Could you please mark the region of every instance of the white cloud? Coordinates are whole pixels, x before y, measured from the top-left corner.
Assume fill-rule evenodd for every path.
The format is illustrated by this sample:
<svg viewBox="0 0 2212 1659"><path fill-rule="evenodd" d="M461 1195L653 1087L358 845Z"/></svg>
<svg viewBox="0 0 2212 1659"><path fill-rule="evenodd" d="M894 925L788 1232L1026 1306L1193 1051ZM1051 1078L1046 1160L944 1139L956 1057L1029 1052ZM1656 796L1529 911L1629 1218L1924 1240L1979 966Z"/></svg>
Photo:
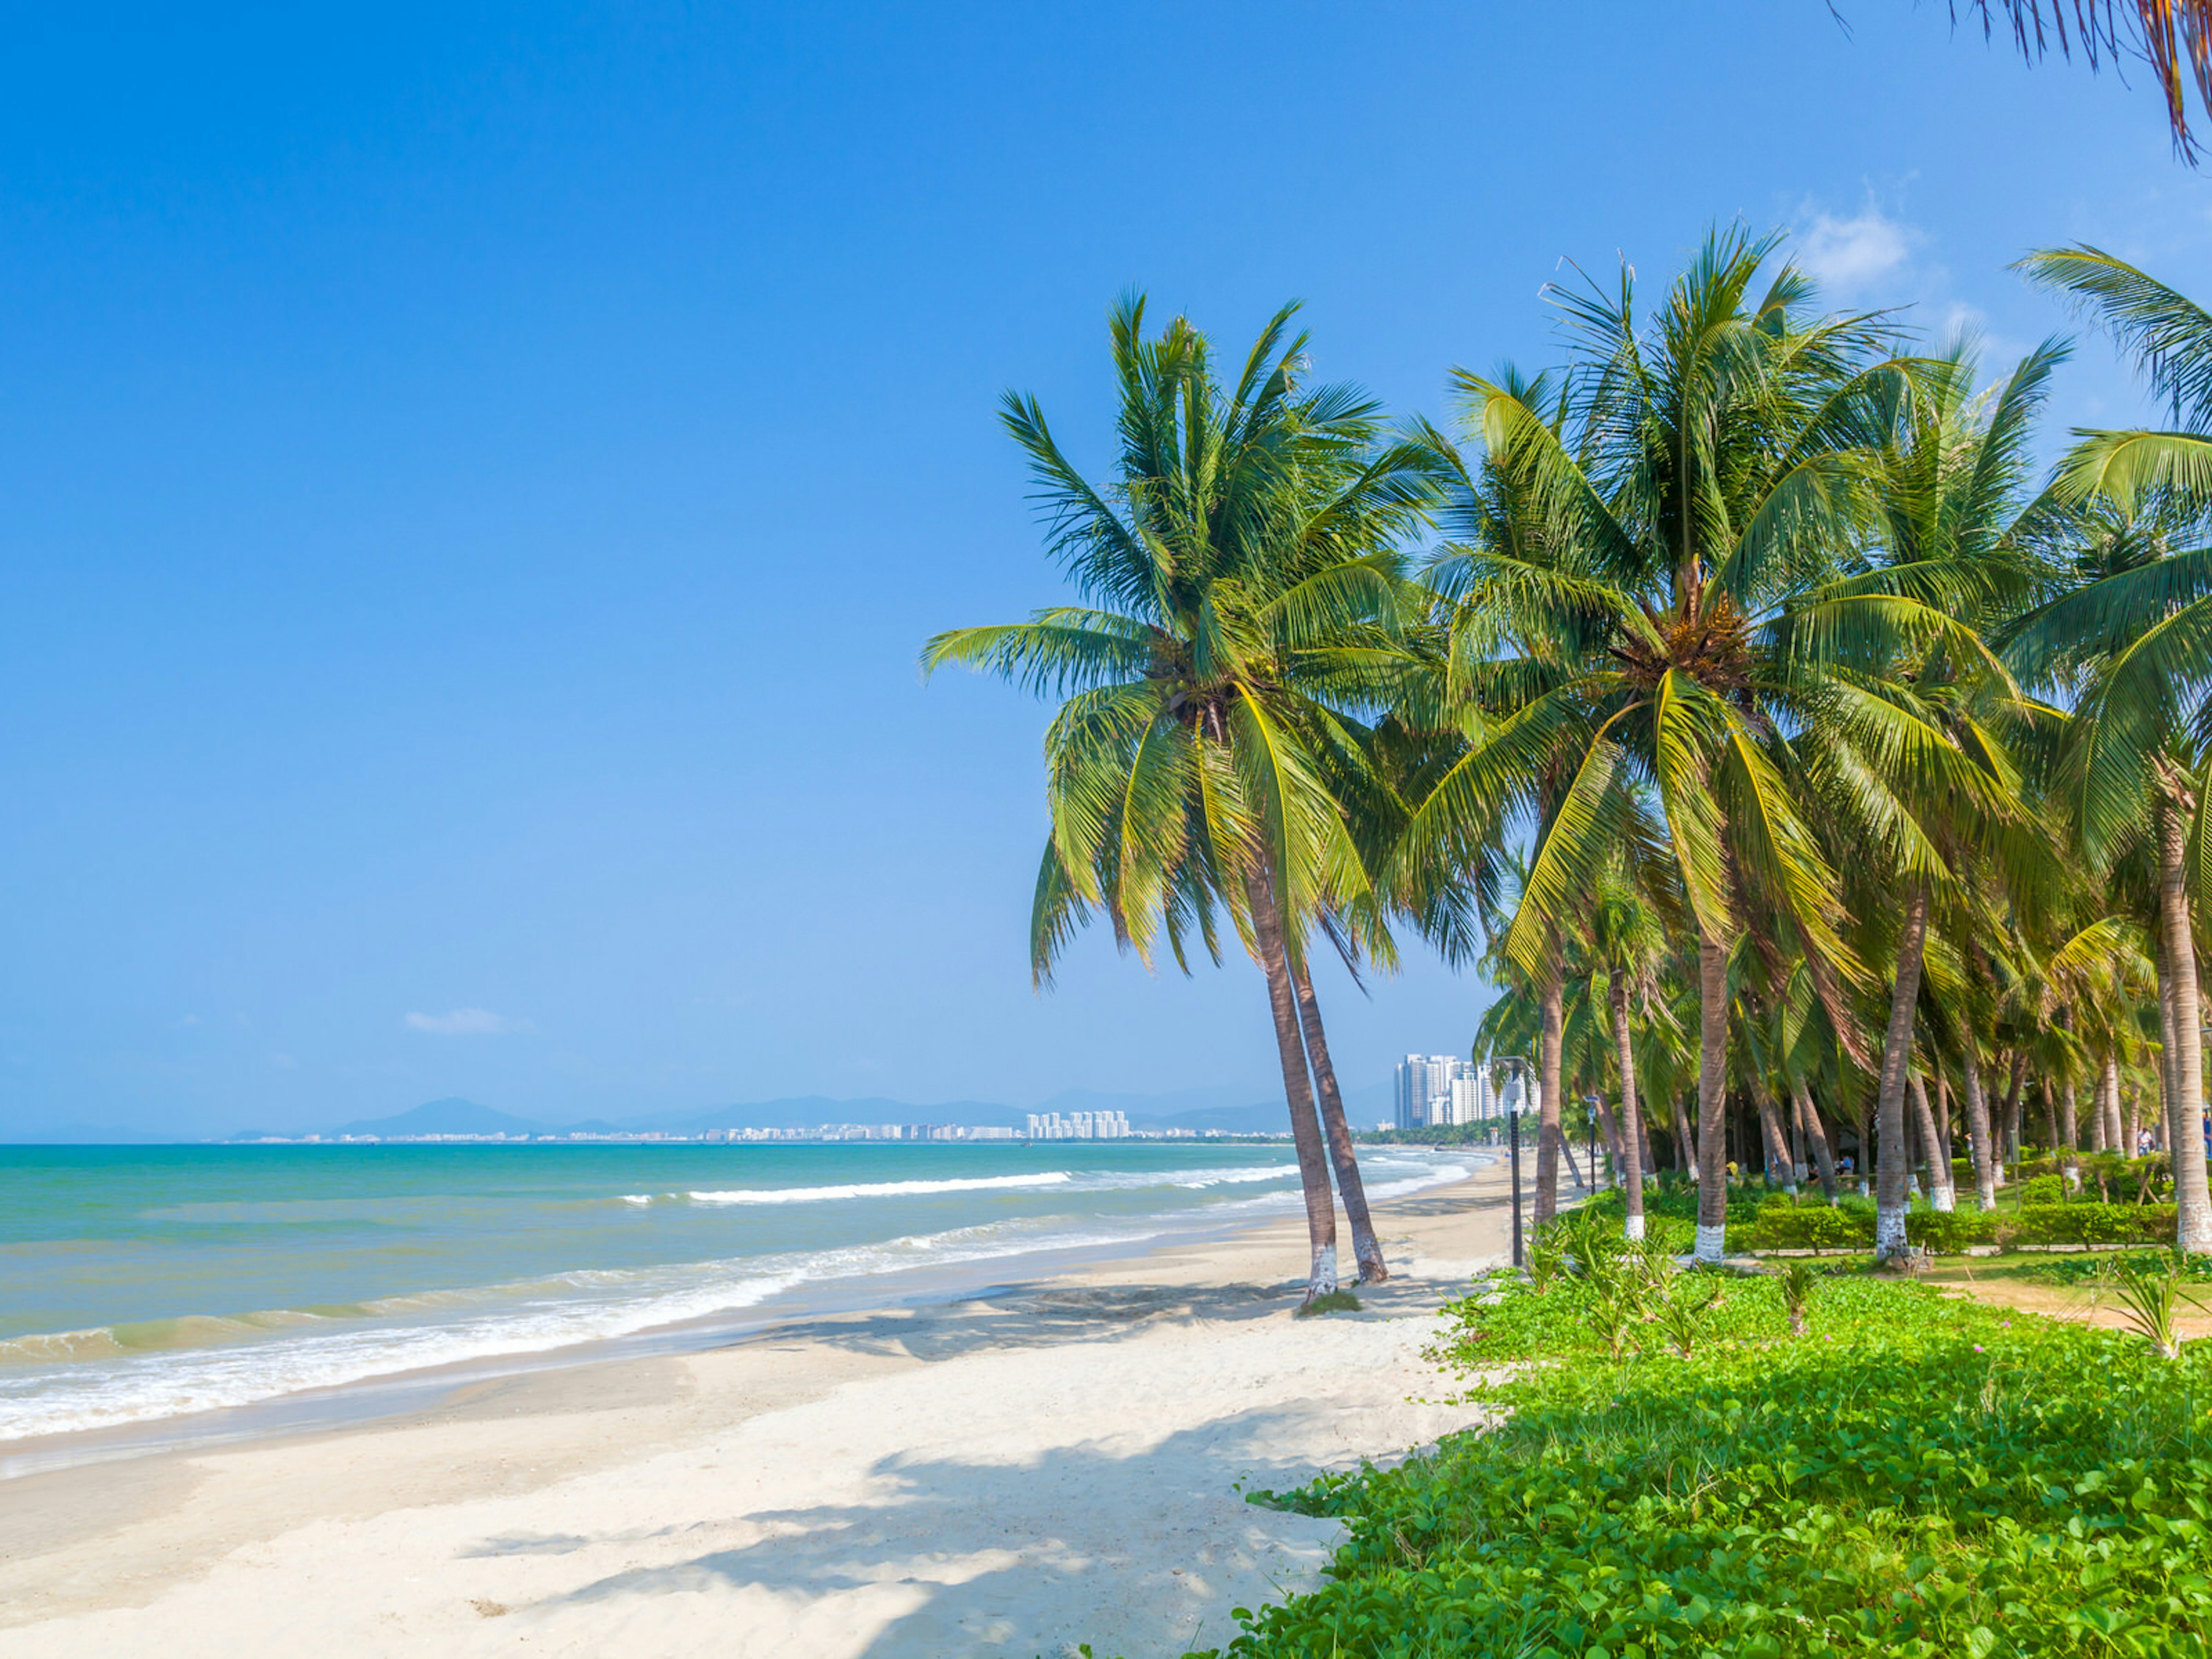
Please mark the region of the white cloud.
<svg viewBox="0 0 2212 1659"><path fill-rule="evenodd" d="M483 1009L468 1007L438 1015L411 1012L404 1015L404 1024L410 1030L438 1036L496 1036L526 1031L531 1029L528 1021L512 1019Z"/></svg>
<svg viewBox="0 0 2212 1659"><path fill-rule="evenodd" d="M1796 263L1834 298L1856 294L1900 272L1911 258L1919 233L1870 205L1851 218L1840 218L1826 213L1817 214L1795 239L1794 256Z"/></svg>

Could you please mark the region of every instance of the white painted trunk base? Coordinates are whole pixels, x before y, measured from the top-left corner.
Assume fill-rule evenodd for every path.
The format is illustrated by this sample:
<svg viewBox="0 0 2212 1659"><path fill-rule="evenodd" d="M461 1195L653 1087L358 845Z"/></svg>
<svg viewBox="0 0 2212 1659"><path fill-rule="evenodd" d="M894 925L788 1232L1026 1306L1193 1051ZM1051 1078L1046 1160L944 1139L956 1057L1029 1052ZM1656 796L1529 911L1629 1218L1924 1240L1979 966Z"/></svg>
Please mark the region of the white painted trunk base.
<svg viewBox="0 0 2212 1659"><path fill-rule="evenodd" d="M1624 1224L1624 1237L1630 1241L1640 1241L1646 1237L1645 1217L1641 1214L1626 1216Z"/></svg>
<svg viewBox="0 0 2212 1659"><path fill-rule="evenodd" d="M1906 1208L1877 1208L1875 1242L1875 1252L1877 1257L1887 1257L1902 1253L1907 1248L1906 1228Z"/></svg>
<svg viewBox="0 0 2212 1659"><path fill-rule="evenodd" d="M1335 1291L1339 1287L1336 1248L1331 1243L1315 1254L1310 1275L1309 1300Z"/></svg>
<svg viewBox="0 0 2212 1659"><path fill-rule="evenodd" d="M1718 1263L1723 1260L1725 1249L1725 1225L1709 1225L1700 1223L1696 1229L1694 1256L1698 1262Z"/></svg>

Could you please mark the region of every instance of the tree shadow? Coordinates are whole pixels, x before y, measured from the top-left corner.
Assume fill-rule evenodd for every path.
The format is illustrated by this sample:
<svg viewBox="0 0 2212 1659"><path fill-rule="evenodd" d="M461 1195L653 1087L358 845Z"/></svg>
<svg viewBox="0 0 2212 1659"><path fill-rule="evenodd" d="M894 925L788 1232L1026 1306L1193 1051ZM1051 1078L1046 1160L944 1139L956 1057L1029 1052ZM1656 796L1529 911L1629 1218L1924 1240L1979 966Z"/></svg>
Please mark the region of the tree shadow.
<svg viewBox="0 0 2212 1659"><path fill-rule="evenodd" d="M1033 1281L1000 1285L957 1302L802 1320L739 1338L730 1346L783 1346L817 1343L857 1352L941 1362L982 1350L1024 1350L1121 1339L1153 1322L1194 1322L1230 1327L1292 1316L1304 1291L1303 1279L1276 1284L1066 1285ZM1458 1289L1429 1279L1400 1276L1379 1285L1353 1285L1364 1312L1332 1317L1402 1317L1432 1311Z"/></svg>
<svg viewBox="0 0 2212 1659"><path fill-rule="evenodd" d="M678 1561L614 1572L537 1604L537 1610L742 1587L789 1599L794 1613L826 1595L877 1589L897 1611L858 1652L868 1659L951 1659L957 1656L1060 1654L1087 1640L1103 1656L1177 1654L1197 1643L1222 1644L1235 1633L1230 1607L1255 1602L1310 1577L1341 1534L1339 1524L1243 1504L1236 1487L1295 1486L1316 1473L1311 1459L1285 1455L1280 1447L1310 1443L1326 1402L1306 1407L1229 1415L1127 1452L1098 1442L1056 1448L1031 1461L1000 1462L892 1456L869 1472L882 1495L858 1503L754 1513L727 1525L752 1537Z"/></svg>

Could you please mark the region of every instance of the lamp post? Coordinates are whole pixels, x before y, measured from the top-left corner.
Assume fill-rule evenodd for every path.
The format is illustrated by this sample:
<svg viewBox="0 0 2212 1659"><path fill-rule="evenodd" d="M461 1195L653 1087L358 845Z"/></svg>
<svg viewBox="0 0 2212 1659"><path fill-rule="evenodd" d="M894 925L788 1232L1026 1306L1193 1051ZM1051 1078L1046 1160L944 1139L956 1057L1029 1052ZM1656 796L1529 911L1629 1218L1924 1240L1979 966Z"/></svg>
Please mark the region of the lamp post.
<svg viewBox="0 0 2212 1659"><path fill-rule="evenodd" d="M1523 1056L1502 1056L1493 1059L1492 1065L1507 1064L1513 1066L1514 1103L1508 1110L1509 1135L1512 1195L1512 1264L1517 1269L1523 1266L1523 1237L1520 1169L1518 1120L1520 1115L1520 1103L1524 1096L1528 1062Z"/></svg>

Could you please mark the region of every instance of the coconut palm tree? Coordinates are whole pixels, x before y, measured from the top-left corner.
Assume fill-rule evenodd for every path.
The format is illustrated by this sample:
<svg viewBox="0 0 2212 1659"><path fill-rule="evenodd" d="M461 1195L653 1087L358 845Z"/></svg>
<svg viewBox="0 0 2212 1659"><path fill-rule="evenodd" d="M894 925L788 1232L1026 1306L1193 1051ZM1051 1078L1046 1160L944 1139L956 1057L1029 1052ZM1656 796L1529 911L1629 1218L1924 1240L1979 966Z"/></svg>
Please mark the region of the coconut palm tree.
<svg viewBox="0 0 2212 1659"><path fill-rule="evenodd" d="M2197 910L2212 890L2212 314L2127 263L2087 245L2036 252L2021 263L2032 279L2068 295L2112 334L2172 409L2170 428L2087 432L2063 465L2061 489L2081 503L2087 580L2051 600L2014 635L2009 649L2021 665L2075 697L2075 737L2064 790L2086 853L2101 866L2134 842L2148 848L2156 868L2156 939L2179 1249L2212 1255L2212 1198L2206 1183Z"/></svg>
<svg viewBox="0 0 2212 1659"><path fill-rule="evenodd" d="M1394 894L1449 960L1477 956L1462 919L1470 917L1480 927L1483 963L1492 981L1528 999L1532 1026L1515 1054L1535 1054L1538 1073L1538 1131L1534 1218L1540 1225L1557 1214L1562 1158L1566 930L1546 929L1532 969L1513 963L1496 950L1528 873L1512 836L1516 812L1543 821L1562 799L1570 775L1564 754L1537 760L1522 790L1490 799L1440 794L1469 754L1493 736L1497 722L1573 671L1571 659L1598 648L1596 632L1578 635L1547 580L1571 555L1559 544L1538 501L1490 453L1470 463L1457 444L1431 425L1417 424L1416 434L1431 453L1443 495L1435 516L1444 538L1426 574L1443 624L1421 660L1427 672L1406 681L1396 713L1408 732L1421 738L1422 767L1404 769L1398 793L1415 811L1399 823L1392 868ZM1544 375L1526 379L1507 366L1498 382L1558 432L1566 418L1557 382ZM1522 574L1518 610L1498 604L1500 571Z"/></svg>
<svg viewBox="0 0 2212 1659"><path fill-rule="evenodd" d="M1835 877L1801 811L1792 736L1817 714L1826 661L1871 631L1887 641L1964 632L1937 608L1879 585L1823 592L1865 517L1858 463L1863 400L1898 371L1885 359L1893 332L1877 316L1806 317L1811 286L1785 264L1759 290L1777 244L1733 230L1713 234L1647 325L1637 312L1634 274L1625 270L1618 292L1554 293L1582 346L1557 405L1500 380L1457 375L1489 466L1513 489L1528 535L1461 543L1454 595L1470 640L1491 647L1480 682L1494 691L1464 755L1413 812L1406 840L1415 858L1459 846L1507 812L1533 830L1529 876L1504 944L1510 957L1540 987L1604 866L1620 854L1673 865L1698 945L1700 1256L1717 1258L1724 1234L1729 954L1751 917L1759 916L1805 957L1820 996L1857 1047L1843 982L1858 970L1839 939Z"/></svg>
<svg viewBox="0 0 2212 1659"><path fill-rule="evenodd" d="M1063 700L1045 740L1049 830L1032 908L1032 973L1048 985L1056 956L1092 914L1103 910L1119 942L1150 966L1163 943L1187 972L1195 947L1218 959L1220 912L1264 973L1304 1193L1311 1248L1308 1299L1337 1286L1332 1161L1364 1276L1383 1275L1305 967L1309 933L1322 921L1352 945L1389 960L1389 935L1338 793L1365 775L1364 730L1346 711L1374 692L1373 665L1395 659L1389 617L1403 586L1395 545L1415 525L1430 491L1415 453L1382 445L1376 405L1353 388L1302 384L1305 337L1289 335L1293 307L1270 320L1224 393L1206 337L1181 318L1148 339L1142 297L1130 296L1110 319L1119 402L1116 477L1095 486L1067 459L1035 399L1009 394L1001 417L1030 459L1048 541L1085 603L1039 611L1027 623L948 631L927 643L924 668L965 665ZM1329 1133L1316 1115L1314 1071L1324 1074Z"/></svg>
<svg viewBox="0 0 2212 1659"><path fill-rule="evenodd" d="M1605 1014L1613 1048L1619 1097L1626 1237L1634 1241L1645 1236L1644 1182L1650 1174L1644 1162L1644 1133L1638 1090L1631 1012L1632 1002L1647 1006L1656 994L1657 971L1665 953L1665 933L1659 913L1636 891L1617 866L1608 870L1583 926L1586 949L1593 969L1605 976Z"/></svg>
<svg viewBox="0 0 2212 1659"><path fill-rule="evenodd" d="M1821 712L1805 747L1836 837L1880 859L1857 866L1863 879L1899 895L1887 1015L1875 1112L1879 1144L1875 1252L1885 1256L1903 1250L1909 1199L1905 1115L1913 1081L1912 1054L1930 932L1955 911L1967 936L1982 923L1972 876L1984 864L2027 869L2043 849L2020 836L2021 779L1995 727L2021 700L1974 629L2016 616L2031 598L2039 573L2036 541L2055 509L2027 485L2035 419L2065 347L2050 341L2024 359L1991 398L1976 394L1972 356L1962 344L1892 377L1863 404L1867 481L1875 511L1862 569L1830 587L1828 593L1889 592L1969 624L1952 630L1865 630L1852 650L1826 665ZM1857 910L1881 902L1869 891Z"/></svg>
<svg viewBox="0 0 2212 1659"><path fill-rule="evenodd" d="M2075 0L1969 0L1969 9L1982 16L1986 37L1991 31L1994 14L2003 12L2021 56L2033 64L2052 50L2069 58L2078 47L2094 70L2108 56L2116 63L2131 57L2148 65L2159 86L2176 151L2193 167L2201 149L2190 118L2187 93L2193 83L2200 105L2212 106L2212 0L2103 0L2102 4Z"/></svg>

